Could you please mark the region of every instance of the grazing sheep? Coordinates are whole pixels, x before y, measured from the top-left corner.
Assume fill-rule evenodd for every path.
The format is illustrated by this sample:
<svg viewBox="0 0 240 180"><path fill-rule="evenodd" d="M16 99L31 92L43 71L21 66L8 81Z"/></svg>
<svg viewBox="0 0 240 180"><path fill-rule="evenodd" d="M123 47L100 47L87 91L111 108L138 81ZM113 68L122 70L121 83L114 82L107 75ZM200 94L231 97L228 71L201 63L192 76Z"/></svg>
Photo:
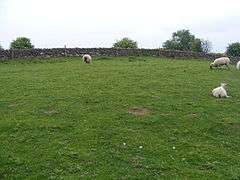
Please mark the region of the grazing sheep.
<svg viewBox="0 0 240 180"><path fill-rule="evenodd" d="M210 64L210 69L212 69L214 67L219 67L224 65L228 67L229 69L229 66L228 66L230 62L230 59L227 57L223 57L215 59L213 63Z"/></svg>
<svg viewBox="0 0 240 180"><path fill-rule="evenodd" d="M236 66L237 69L240 70L240 62L239 60Z"/></svg>
<svg viewBox="0 0 240 180"><path fill-rule="evenodd" d="M220 84L222 85L212 90L212 94L214 97L221 98L225 97L228 98L229 96L227 94L226 89L226 85L228 84L222 83Z"/></svg>
<svg viewBox="0 0 240 180"><path fill-rule="evenodd" d="M85 63L91 63L92 59L92 58L89 54L85 54L85 56L84 54L82 58Z"/></svg>

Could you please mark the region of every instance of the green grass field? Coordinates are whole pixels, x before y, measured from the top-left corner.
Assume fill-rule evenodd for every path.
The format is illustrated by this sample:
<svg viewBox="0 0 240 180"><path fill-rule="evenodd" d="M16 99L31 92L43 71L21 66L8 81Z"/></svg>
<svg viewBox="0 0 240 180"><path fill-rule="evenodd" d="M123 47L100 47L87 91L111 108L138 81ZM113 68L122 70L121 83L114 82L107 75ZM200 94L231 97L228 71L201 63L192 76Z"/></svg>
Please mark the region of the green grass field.
<svg viewBox="0 0 240 180"><path fill-rule="evenodd" d="M209 70L209 62L202 60L172 60L140 57L110 58L99 58L92 64L83 64L80 58L55 59L44 61L15 61L0 63L0 175L0 179L160 179L240 179L240 73L232 65L230 70ZM211 96L211 90L222 82L229 83L228 92L231 97L227 99L217 99Z"/></svg>

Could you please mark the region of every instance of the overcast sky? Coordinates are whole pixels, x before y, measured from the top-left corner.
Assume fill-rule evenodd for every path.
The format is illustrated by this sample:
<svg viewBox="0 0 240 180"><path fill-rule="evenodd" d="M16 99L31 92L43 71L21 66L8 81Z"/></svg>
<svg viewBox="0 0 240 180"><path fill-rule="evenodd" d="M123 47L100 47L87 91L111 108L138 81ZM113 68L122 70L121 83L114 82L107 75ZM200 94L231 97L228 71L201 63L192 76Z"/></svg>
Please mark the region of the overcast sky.
<svg viewBox="0 0 240 180"><path fill-rule="evenodd" d="M172 32L182 29L189 29L192 34L199 38L203 38L212 42L214 52L223 52L229 43L240 41L240 0L202 0L198 1L194 0L117 0L35 0L0 0L0 43L4 48L8 48L11 41L17 37L22 36L29 37L36 48L43 48L62 47L66 44L69 47L111 47L113 42L124 37L129 37L137 41L140 48L156 48L161 47L163 42L171 38Z"/></svg>

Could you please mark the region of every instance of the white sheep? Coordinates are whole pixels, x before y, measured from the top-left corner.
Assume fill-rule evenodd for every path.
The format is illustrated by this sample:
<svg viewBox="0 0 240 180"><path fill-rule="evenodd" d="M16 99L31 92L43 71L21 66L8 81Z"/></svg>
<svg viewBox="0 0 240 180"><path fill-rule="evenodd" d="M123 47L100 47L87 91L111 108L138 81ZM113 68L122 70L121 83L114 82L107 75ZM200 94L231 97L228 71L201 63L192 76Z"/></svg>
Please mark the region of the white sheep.
<svg viewBox="0 0 240 180"><path fill-rule="evenodd" d="M83 54L82 60L83 58L83 62L87 63L91 63L92 59L92 58L89 54L85 54L84 56Z"/></svg>
<svg viewBox="0 0 240 180"><path fill-rule="evenodd" d="M224 65L228 67L229 69L229 66L228 66L230 62L230 59L227 57L223 57L215 59L213 63L210 64L210 69L212 69L214 67L219 67Z"/></svg>
<svg viewBox="0 0 240 180"><path fill-rule="evenodd" d="M237 69L240 70L240 62L239 60L236 66Z"/></svg>
<svg viewBox="0 0 240 180"><path fill-rule="evenodd" d="M228 98L229 96L227 94L226 89L226 85L228 84L222 83L220 84L222 85L212 90L212 94L214 97L221 98L225 97Z"/></svg>

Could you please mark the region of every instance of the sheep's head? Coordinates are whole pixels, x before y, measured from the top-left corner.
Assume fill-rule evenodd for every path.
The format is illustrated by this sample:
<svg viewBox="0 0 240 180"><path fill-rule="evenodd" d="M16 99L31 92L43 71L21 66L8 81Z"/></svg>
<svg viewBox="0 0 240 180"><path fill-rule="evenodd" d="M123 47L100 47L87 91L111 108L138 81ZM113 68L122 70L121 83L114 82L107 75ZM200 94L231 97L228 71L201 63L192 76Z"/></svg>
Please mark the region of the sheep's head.
<svg viewBox="0 0 240 180"><path fill-rule="evenodd" d="M221 83L221 87L223 87L225 89L227 85L226 83Z"/></svg>
<svg viewBox="0 0 240 180"><path fill-rule="evenodd" d="M211 63L210 65L210 69L213 69L214 65L214 63Z"/></svg>
<svg viewBox="0 0 240 180"><path fill-rule="evenodd" d="M84 62L86 63L90 63L92 61L89 59L85 59Z"/></svg>

